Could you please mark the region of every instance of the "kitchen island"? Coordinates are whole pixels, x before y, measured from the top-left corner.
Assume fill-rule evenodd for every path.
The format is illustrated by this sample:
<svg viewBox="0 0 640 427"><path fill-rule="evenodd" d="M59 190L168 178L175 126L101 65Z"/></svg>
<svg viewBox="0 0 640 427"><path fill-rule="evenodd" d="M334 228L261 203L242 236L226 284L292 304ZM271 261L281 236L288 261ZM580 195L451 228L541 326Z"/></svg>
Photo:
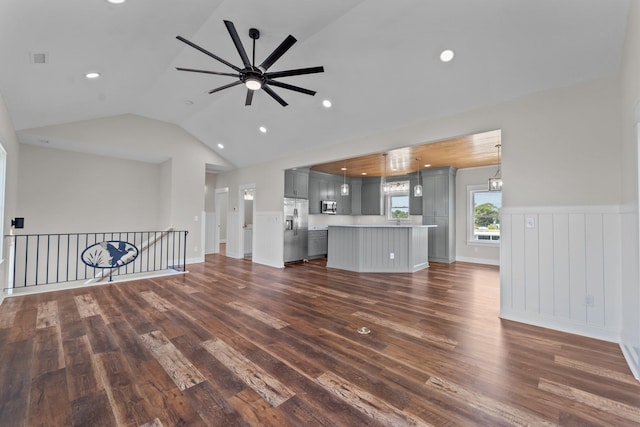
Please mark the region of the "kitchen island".
<svg viewBox="0 0 640 427"><path fill-rule="evenodd" d="M428 229L437 225L329 225L328 230L328 244L327 267L358 272L375 272L390 273L404 272L411 273L428 267Z"/></svg>

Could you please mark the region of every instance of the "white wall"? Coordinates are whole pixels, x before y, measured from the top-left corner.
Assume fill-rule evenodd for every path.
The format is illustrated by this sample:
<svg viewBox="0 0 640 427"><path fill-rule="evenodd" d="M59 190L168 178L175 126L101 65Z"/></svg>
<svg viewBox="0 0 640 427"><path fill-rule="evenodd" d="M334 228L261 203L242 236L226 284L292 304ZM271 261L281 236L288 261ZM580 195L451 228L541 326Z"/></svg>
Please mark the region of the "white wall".
<svg viewBox="0 0 640 427"><path fill-rule="evenodd" d="M136 231L161 230L170 225L161 223L161 165L27 145L22 145L20 155L17 212L25 218L25 227L21 234L88 232L92 231Z"/></svg>
<svg viewBox="0 0 640 427"><path fill-rule="evenodd" d="M0 226L0 230L3 236L9 234L11 227L11 219L18 216L16 208L17 203L18 179L19 145L12 123L4 102L2 95L0 93L0 142L3 146L6 152L6 171L5 190L4 213L4 221ZM6 279L6 268L8 261L6 256L8 253L7 243L3 239L2 244L6 246L3 252L5 259L0 260L0 288L7 288Z"/></svg>
<svg viewBox="0 0 640 427"><path fill-rule="evenodd" d="M116 116L20 131L21 136L30 140L48 139L53 147L63 147L81 152L100 153L114 157L138 158L161 163L162 196L163 200L161 218L177 229L188 230L187 257L190 262L203 261L202 222L205 198L205 168L207 164L223 168L232 166L195 138L179 127L175 125L130 114ZM41 170L36 178L46 179L46 170ZM58 217L49 217L52 224L58 223Z"/></svg>
<svg viewBox="0 0 640 427"><path fill-rule="evenodd" d="M468 230L469 226L468 215L469 209L467 197L468 192L467 187L470 185L482 185L486 187L488 184L488 179L494 176L498 166L491 166L489 167L482 167L462 169L457 169L456 181L456 261L462 261L498 265L500 261L500 249L499 244L490 245L474 244L468 244Z"/></svg>
<svg viewBox="0 0 640 427"><path fill-rule="evenodd" d="M206 173L205 180L205 193L204 195L205 199L205 203L204 210L207 212L215 212L216 209L215 204L215 193L217 177L217 174L211 173Z"/></svg>
<svg viewBox="0 0 640 427"><path fill-rule="evenodd" d="M623 172L622 193L624 209L622 220L622 284L622 348L636 378L640 379L640 274L638 270L640 266L638 200L638 146L640 137L640 2L634 0L631 4L627 27L627 34L624 48L620 82L621 104L621 125L623 149L621 163Z"/></svg>

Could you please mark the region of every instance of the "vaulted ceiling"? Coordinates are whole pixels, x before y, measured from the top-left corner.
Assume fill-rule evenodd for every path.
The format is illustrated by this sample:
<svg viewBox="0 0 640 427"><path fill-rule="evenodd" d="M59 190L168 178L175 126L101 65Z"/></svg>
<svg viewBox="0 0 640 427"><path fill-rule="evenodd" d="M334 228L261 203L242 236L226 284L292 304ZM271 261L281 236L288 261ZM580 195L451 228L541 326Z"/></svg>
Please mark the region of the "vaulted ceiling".
<svg viewBox="0 0 640 427"><path fill-rule="evenodd" d="M0 4L0 89L20 138L27 143L38 136L38 127L131 113L180 125L238 168L322 146L519 97L523 95L615 74L619 68L629 0L352 0L129 0L119 6L103 0L3 0ZM279 80L317 91L314 97L280 88L273 89L290 104L283 108L263 91L255 94L252 106L244 106L246 89L241 85L209 95L208 90L233 82L233 77L181 72L174 67L196 68L227 72L234 70L175 39L180 35L234 64L243 64L222 21L233 20L246 50L252 49L248 30L255 26L262 34L256 45L256 62L260 62L290 33L299 41L271 67L270 71L323 65L325 73L283 78ZM444 64L438 58L444 48L456 52L453 61ZM92 70L102 73L98 79L88 80L83 76ZM321 106L324 99L332 101L332 109ZM266 134L257 129L266 126Z"/></svg>

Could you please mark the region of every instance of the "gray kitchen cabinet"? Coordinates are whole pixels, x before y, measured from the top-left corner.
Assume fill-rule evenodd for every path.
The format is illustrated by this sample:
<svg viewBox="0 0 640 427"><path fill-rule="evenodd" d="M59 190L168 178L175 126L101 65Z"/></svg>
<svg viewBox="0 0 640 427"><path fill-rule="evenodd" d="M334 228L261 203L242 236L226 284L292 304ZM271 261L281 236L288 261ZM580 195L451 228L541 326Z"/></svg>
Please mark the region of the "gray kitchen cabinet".
<svg viewBox="0 0 640 427"><path fill-rule="evenodd" d="M456 259L451 259L451 256L455 257L455 253L451 254L450 251L452 244L450 237L449 222L448 217L423 217L423 225L438 225L434 228L429 228L429 240L428 255L430 261L441 262L452 262ZM455 239L455 234L453 236Z"/></svg>
<svg viewBox="0 0 640 427"><path fill-rule="evenodd" d="M352 194L345 196L341 196L341 186L345 180L343 176L334 175L315 171L309 171L309 192L308 196L309 200L309 214L317 214L321 213L321 200L328 200L336 201L337 205L337 209L336 214L349 215L351 212ZM350 183L349 178L345 182Z"/></svg>
<svg viewBox="0 0 640 427"><path fill-rule="evenodd" d="M447 216L449 212L451 200L450 193L455 190L455 168L438 168L432 171L424 172L422 181L423 189L423 215L428 216ZM453 176L449 173L453 169Z"/></svg>
<svg viewBox="0 0 640 427"><path fill-rule="evenodd" d="M455 178L457 170L452 167L445 167L422 170L423 198L423 225L438 225L429 231L429 261L450 263L455 261Z"/></svg>
<svg viewBox="0 0 640 427"><path fill-rule="evenodd" d="M377 177L375 178L363 178L361 192L361 215L384 215L383 202L381 195L381 179Z"/></svg>
<svg viewBox="0 0 640 427"><path fill-rule="evenodd" d="M346 180L347 184L349 184L349 195L341 195L341 187L345 181L343 177L343 180L338 182L336 187L338 195L336 199L337 203L337 208L338 214L347 215L351 215L352 195L352 187L349 180Z"/></svg>
<svg viewBox="0 0 640 427"><path fill-rule="evenodd" d="M317 172L310 171L309 175L308 186L309 214L321 214L321 193L320 189L321 179Z"/></svg>
<svg viewBox="0 0 640 427"><path fill-rule="evenodd" d="M328 247L328 230L308 230L308 259L323 257L327 255Z"/></svg>
<svg viewBox="0 0 640 427"><path fill-rule="evenodd" d="M300 168L296 169L285 170L285 188L284 197L307 199L308 197L308 184L309 170L305 168L303 169Z"/></svg>
<svg viewBox="0 0 640 427"><path fill-rule="evenodd" d="M414 176L410 176L410 191L409 214L412 215L423 215L423 197L414 197L414 187L419 183L418 179L417 174Z"/></svg>
<svg viewBox="0 0 640 427"><path fill-rule="evenodd" d="M362 209L361 210L362 202L362 178L352 178L350 181L351 208L351 215L361 215Z"/></svg>

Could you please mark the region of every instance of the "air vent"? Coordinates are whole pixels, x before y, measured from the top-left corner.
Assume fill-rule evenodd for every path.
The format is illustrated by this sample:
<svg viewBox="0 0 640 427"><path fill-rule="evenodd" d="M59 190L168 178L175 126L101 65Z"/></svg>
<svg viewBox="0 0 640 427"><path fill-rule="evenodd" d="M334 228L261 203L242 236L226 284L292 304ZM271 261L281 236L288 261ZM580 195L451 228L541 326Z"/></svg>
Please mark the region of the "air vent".
<svg viewBox="0 0 640 427"><path fill-rule="evenodd" d="M49 62L49 57L48 53L42 52L38 52L40 53L31 53L30 55L30 59L32 64L45 64Z"/></svg>

